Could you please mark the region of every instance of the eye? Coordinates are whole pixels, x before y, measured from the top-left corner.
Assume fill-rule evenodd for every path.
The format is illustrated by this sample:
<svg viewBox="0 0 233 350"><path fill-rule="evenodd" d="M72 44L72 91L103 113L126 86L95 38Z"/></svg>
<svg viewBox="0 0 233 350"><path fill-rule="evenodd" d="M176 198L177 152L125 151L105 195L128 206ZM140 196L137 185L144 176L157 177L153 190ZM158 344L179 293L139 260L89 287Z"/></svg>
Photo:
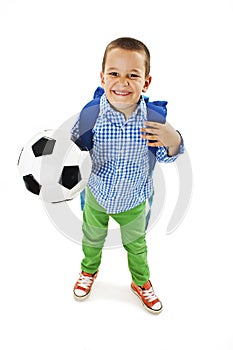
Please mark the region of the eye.
<svg viewBox="0 0 233 350"><path fill-rule="evenodd" d="M135 79L140 77L136 74L134 73L133 73L132 73L128 75L130 77L128 78Z"/></svg>
<svg viewBox="0 0 233 350"><path fill-rule="evenodd" d="M108 75L115 77L119 76L118 75L118 73L116 72L109 72Z"/></svg>

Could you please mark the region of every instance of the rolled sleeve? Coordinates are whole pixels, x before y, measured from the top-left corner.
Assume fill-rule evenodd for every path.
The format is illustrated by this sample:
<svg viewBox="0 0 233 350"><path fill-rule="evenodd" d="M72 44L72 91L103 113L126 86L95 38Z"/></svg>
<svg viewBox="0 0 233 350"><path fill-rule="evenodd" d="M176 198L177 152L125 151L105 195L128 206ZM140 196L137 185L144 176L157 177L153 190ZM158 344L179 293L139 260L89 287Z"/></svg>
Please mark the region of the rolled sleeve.
<svg viewBox="0 0 233 350"><path fill-rule="evenodd" d="M79 120L80 114L77 114L76 117L76 121L72 128L70 132L71 134L71 140L75 142L76 142L76 141L79 137Z"/></svg>

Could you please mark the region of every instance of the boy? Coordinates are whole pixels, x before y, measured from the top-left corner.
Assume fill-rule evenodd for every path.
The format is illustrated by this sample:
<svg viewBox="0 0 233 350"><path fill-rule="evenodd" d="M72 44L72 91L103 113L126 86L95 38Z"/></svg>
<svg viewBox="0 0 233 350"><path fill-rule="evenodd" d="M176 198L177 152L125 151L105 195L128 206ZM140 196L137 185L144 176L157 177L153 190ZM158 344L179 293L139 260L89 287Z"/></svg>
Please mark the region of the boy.
<svg viewBox="0 0 233 350"><path fill-rule="evenodd" d="M183 152L183 144L180 134L168 123L163 124L147 121L147 108L142 93L146 92L151 82L150 69L150 54L148 48L141 42L135 39L126 37L114 40L107 46L104 54L100 76L104 92L100 100L100 111L93 129L92 170L86 191L85 204L83 215L83 238L82 245L84 256L81 265L82 272L74 287L74 297L78 300L84 300L89 294L94 281L97 276L102 254L102 250L107 233L109 216L116 220L120 227L123 246L127 250L128 264L132 278L131 289L141 300L146 309L154 314L162 311L162 303L156 295L149 279L150 274L147 259L147 249L145 237L146 223L145 209L147 200L153 195L153 188L152 173L149 166L148 147L156 147L156 160L163 162L170 162L175 160L179 154ZM78 120L72 130L72 139L77 138L78 132Z"/></svg>

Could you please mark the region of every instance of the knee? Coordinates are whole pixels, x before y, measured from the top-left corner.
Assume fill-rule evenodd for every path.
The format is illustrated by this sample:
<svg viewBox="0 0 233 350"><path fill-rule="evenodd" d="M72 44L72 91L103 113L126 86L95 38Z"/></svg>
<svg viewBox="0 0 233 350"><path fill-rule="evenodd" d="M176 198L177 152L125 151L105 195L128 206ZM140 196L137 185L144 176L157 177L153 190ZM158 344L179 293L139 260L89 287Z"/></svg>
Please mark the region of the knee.
<svg viewBox="0 0 233 350"><path fill-rule="evenodd" d="M126 244L123 244L124 247L128 253L133 254L142 254L147 252L147 247L145 237L143 237L136 240Z"/></svg>

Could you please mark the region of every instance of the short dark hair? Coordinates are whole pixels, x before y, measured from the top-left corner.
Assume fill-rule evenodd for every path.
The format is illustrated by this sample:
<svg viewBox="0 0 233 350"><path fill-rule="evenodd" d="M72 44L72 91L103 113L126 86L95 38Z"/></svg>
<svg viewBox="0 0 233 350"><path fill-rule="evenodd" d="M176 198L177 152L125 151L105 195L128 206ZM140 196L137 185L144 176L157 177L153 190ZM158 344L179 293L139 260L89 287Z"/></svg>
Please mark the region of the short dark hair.
<svg viewBox="0 0 233 350"><path fill-rule="evenodd" d="M102 70L104 73L107 55L110 50L115 48L119 48L132 51L137 51L144 52L145 54L145 73L146 77L149 75L150 71L150 53L146 45L140 41L136 39L129 37L123 37L116 39L109 43L106 48L104 54L102 64Z"/></svg>

